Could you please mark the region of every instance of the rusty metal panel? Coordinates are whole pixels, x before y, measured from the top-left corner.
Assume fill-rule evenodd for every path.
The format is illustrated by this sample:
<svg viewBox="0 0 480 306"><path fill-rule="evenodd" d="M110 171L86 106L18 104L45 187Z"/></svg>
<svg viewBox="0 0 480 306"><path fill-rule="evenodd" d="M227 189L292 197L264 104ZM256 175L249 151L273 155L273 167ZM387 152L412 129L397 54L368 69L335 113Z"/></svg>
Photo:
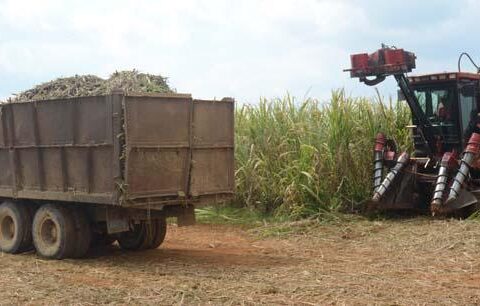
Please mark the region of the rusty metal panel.
<svg viewBox="0 0 480 306"><path fill-rule="evenodd" d="M7 141L6 143L7 135L7 125L5 117L6 117L6 111L7 107L3 105L0 105L0 148L4 148L8 146Z"/></svg>
<svg viewBox="0 0 480 306"><path fill-rule="evenodd" d="M105 97L87 97L85 98L78 98L61 100L45 101L35 103L37 116L39 141L40 145L96 144L101 144L107 142L111 136L106 134L108 118L112 114L107 114L107 107L105 101Z"/></svg>
<svg viewBox="0 0 480 306"><path fill-rule="evenodd" d="M113 173L112 153L113 153L112 147L108 146L102 146L90 149L91 158L90 171L91 171L89 181L90 182L89 191L91 193L114 193L115 185Z"/></svg>
<svg viewBox="0 0 480 306"><path fill-rule="evenodd" d="M234 189L234 102L231 98L218 101L194 100L193 125L193 137L194 141L193 145L191 178L190 195L195 196L219 193L233 193Z"/></svg>
<svg viewBox="0 0 480 306"><path fill-rule="evenodd" d="M195 148L204 147L233 147L234 141L234 128L233 124L234 106L233 100L212 101L200 100L194 100L194 144Z"/></svg>
<svg viewBox="0 0 480 306"><path fill-rule="evenodd" d="M113 126L112 101L111 97L91 97L5 104L1 106L0 127L1 140L0 149L0 196L10 196L27 198L90 202L115 204L113 195L115 191L114 173L119 173L117 168L114 172L114 167L120 167L118 156L114 156L114 144L118 143L118 136L113 134ZM115 124L121 125L118 119ZM117 163L111 162L117 159Z"/></svg>
<svg viewBox="0 0 480 306"><path fill-rule="evenodd" d="M87 99L83 98L79 98L71 102L73 103L72 116L74 123L75 131L74 136L76 144L92 144L111 143L112 139L111 130L107 125L111 125L112 117L110 102L109 100L106 104L105 97L90 97Z"/></svg>
<svg viewBox="0 0 480 306"><path fill-rule="evenodd" d="M149 196L177 196L181 192L185 193L184 187L185 165L188 157L186 149L166 149L162 150L149 148L135 149L129 152L127 181L129 197L133 198Z"/></svg>
<svg viewBox="0 0 480 306"><path fill-rule="evenodd" d="M234 189L234 162L233 158L234 136L234 101L230 99L218 101L192 100L190 96L158 96L144 96L126 97L125 103L126 133L126 150L127 154L125 178L127 189L127 198L131 200L140 198L183 197L231 193Z"/></svg>
<svg viewBox="0 0 480 306"><path fill-rule="evenodd" d="M22 146L35 146L35 127L33 118L34 118L34 103L19 103L17 104L12 104L11 107L10 126L12 135L13 145L17 147Z"/></svg>
<svg viewBox="0 0 480 306"><path fill-rule="evenodd" d="M65 151L66 169L68 186L68 190L74 192L83 192L87 193L89 186L89 171L87 163L88 159L88 148L76 147L66 148Z"/></svg>
<svg viewBox="0 0 480 306"><path fill-rule="evenodd" d="M64 183L64 179L62 169L62 162L61 164L62 156L62 148L45 148L43 154L43 160L44 168L46 169L45 174L45 179L44 183L45 185L45 189L51 191L64 191L65 188Z"/></svg>
<svg viewBox="0 0 480 306"><path fill-rule="evenodd" d="M188 169L191 121L191 110L192 100L190 96L180 95L158 95L156 96L132 96L126 97L125 102L126 150L126 163L125 180L127 188L127 197L131 199L140 197L153 196L158 197L187 194Z"/></svg>
<svg viewBox="0 0 480 306"><path fill-rule="evenodd" d="M0 172L0 188L11 188L13 179L12 173L10 165L10 153L8 149L0 149L0 167L2 168Z"/></svg>
<svg viewBox="0 0 480 306"><path fill-rule="evenodd" d="M29 103L27 104L34 106L36 112L37 132L38 137L36 145L64 145L73 143L73 127L71 115L72 103L64 100L56 100L52 101L48 101Z"/></svg>
<svg viewBox="0 0 480 306"><path fill-rule="evenodd" d="M41 185L40 186L39 167L39 162L36 148L27 148L18 150L18 164L19 176L18 186L20 189L24 189L39 190Z"/></svg>
<svg viewBox="0 0 480 306"><path fill-rule="evenodd" d="M192 99L181 96L177 98L169 96L165 98L159 97L126 97L125 105L127 134L127 146L132 147L184 147L188 146L189 139L188 134L188 120L189 104Z"/></svg>
<svg viewBox="0 0 480 306"><path fill-rule="evenodd" d="M232 193L234 189L234 172L233 149L197 149L199 150L194 150L192 158L192 175L190 192L192 196L196 196L219 193Z"/></svg>
<svg viewBox="0 0 480 306"><path fill-rule="evenodd" d="M217 199L231 193L234 187L233 170L233 100L211 101L194 100L188 95L137 95L125 96L121 93L115 93L109 96L91 97L8 104L0 106L0 196L49 200L72 201L109 204L142 205L146 203L177 203L185 201L197 201L201 198L212 196ZM121 201L120 183L125 189L127 202Z"/></svg>

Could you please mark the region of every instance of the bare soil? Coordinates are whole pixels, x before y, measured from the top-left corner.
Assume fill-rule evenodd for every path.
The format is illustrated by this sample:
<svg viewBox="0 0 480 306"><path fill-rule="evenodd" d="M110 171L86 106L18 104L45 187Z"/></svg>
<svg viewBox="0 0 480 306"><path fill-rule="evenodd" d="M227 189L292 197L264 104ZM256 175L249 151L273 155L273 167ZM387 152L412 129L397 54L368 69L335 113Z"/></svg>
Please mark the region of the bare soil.
<svg viewBox="0 0 480 306"><path fill-rule="evenodd" d="M185 228L170 226L166 241L160 249L142 252L123 252L115 246L98 250L87 259L81 260L47 261L38 258L33 253L13 256L4 254L0 256L0 304L111 304L202 305L215 304L252 305L256 304L303 305L355 304L404 305L480 305L480 223L471 221L415 219L374 222L364 221L325 225L306 225L295 234L283 235L278 238L259 238L258 232L264 230L246 231L236 227L217 225L201 225Z"/></svg>

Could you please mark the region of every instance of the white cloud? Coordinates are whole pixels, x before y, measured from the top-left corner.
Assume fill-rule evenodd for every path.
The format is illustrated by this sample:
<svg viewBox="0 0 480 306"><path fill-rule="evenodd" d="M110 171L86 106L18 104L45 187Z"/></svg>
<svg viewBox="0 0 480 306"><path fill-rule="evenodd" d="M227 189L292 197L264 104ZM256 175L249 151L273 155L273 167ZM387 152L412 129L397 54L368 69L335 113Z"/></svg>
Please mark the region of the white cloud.
<svg viewBox="0 0 480 306"><path fill-rule="evenodd" d="M382 24L371 16L379 1L343 1L327 0L279 1L267 0L223 1L219 0L201 1L190 0L178 1L120 1L0 0L0 78L16 78L46 81L50 78L78 73L92 73L104 76L116 69L138 69L171 77L172 85L182 91L206 98L215 96L230 95L244 101L256 100L260 95L277 96L289 91L296 95L302 95L310 89L313 96L327 97L331 88L347 85L354 89L354 93L371 93L371 89L364 88L341 71L349 64L349 53L372 50L382 42L401 44L414 51L414 47L419 47L420 53L428 47L442 44L445 37L452 39L460 29L467 29L476 24L475 10L480 5L475 1L466 1L451 17L414 27L407 21ZM22 85L6 87L0 81L0 96L23 89ZM417 65L432 68L442 64L442 58L429 59ZM436 15L430 9L425 16ZM409 2L408 7L414 6L415 2ZM455 44L447 40L448 45Z"/></svg>

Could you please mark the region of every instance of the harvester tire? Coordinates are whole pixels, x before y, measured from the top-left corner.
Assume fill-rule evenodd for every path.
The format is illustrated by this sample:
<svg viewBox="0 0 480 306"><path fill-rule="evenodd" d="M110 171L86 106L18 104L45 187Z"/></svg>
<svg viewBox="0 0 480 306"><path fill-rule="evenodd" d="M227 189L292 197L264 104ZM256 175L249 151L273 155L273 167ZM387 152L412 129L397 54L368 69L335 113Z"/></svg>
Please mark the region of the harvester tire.
<svg viewBox="0 0 480 306"><path fill-rule="evenodd" d="M31 230L32 226L32 217L30 212L24 204L17 202L6 201L0 205L0 251L7 253L15 254L30 250L32 247L32 234Z"/></svg>
<svg viewBox="0 0 480 306"><path fill-rule="evenodd" d="M81 258L85 257L90 248L91 243L92 239L92 232L90 223L88 217L86 213L83 209L79 208L74 208L72 211L73 216L75 225L76 237L76 243L74 252L72 258Z"/></svg>
<svg viewBox="0 0 480 306"><path fill-rule="evenodd" d="M70 209L52 204L46 204L38 209L35 215L32 228L34 244L38 255L44 258L51 259L62 259L72 257L76 249L76 239L75 222Z"/></svg>

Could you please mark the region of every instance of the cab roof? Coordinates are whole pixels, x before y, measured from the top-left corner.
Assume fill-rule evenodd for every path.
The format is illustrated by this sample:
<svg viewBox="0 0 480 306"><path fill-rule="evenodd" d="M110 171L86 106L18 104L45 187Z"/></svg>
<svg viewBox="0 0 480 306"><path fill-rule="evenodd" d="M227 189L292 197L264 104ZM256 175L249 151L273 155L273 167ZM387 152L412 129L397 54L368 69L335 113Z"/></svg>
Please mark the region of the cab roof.
<svg viewBox="0 0 480 306"><path fill-rule="evenodd" d="M423 83L442 82L447 81L470 80L480 80L480 74L468 72L443 72L441 73L428 74L414 75L408 77L409 82L415 84Z"/></svg>

